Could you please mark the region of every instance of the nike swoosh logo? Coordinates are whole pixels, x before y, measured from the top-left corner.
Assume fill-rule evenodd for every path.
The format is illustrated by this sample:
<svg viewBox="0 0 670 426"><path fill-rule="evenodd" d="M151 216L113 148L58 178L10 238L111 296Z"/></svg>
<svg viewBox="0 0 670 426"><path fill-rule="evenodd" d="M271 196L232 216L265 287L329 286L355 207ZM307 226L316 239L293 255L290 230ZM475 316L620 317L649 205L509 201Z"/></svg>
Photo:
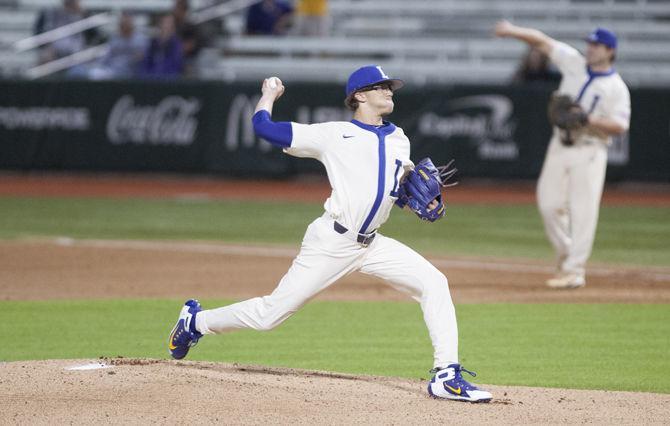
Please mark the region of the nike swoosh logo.
<svg viewBox="0 0 670 426"><path fill-rule="evenodd" d="M444 386L449 390L457 395L460 395L461 393L461 387L459 387L456 389L446 384Z"/></svg>
<svg viewBox="0 0 670 426"><path fill-rule="evenodd" d="M353 135L343 135L342 137L345 139L352 138L355 136Z"/></svg>
<svg viewBox="0 0 670 426"><path fill-rule="evenodd" d="M177 329L177 327L175 327L170 335L169 340L169 348L171 351L177 349L177 346L174 346L173 343L173 338L175 333Z"/></svg>

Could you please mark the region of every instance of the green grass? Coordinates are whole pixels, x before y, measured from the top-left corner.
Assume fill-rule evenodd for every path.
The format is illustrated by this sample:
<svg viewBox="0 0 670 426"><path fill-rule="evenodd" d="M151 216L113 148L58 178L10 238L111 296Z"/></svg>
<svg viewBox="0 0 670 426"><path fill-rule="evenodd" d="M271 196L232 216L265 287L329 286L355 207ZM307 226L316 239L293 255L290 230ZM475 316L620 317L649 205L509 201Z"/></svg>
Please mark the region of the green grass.
<svg viewBox="0 0 670 426"><path fill-rule="evenodd" d="M485 383L593 389L670 392L670 305L552 305L471 304L458 307L461 359L466 366L479 371L478 381ZM76 199L0 197L0 239L58 236L80 238L202 240L266 244L298 245L309 222L322 213L322 204L268 202ZM246 331L204 339L189 359L276 365L356 373L426 378L432 363L432 350L418 305L410 303L312 302L281 327L269 333ZM166 338L181 301L141 300L94 301L0 302L0 360L10 360L112 356L166 358ZM447 219L435 224L423 223L407 212L395 211L382 231L421 251L437 254L518 257L550 259L552 255L534 206L450 205ZM621 264L670 266L670 209L646 207L602 207L592 260ZM219 306L223 301L206 301L208 306Z"/></svg>
<svg viewBox="0 0 670 426"><path fill-rule="evenodd" d="M477 380L482 383L574 388L640 391L670 393L670 305L651 305L484 304L458 306L461 362L479 373ZM221 336L206 336L192 352L188 359L261 364L365 374L426 378L432 363L432 350L418 305L413 303L369 302L312 302L273 332L242 331ZM167 358L166 339L182 301L162 300L113 300L109 301L70 301L0 302L0 335L4 337L0 350L0 360L11 360L113 356ZM226 304L220 300L206 300L206 308Z"/></svg>
<svg viewBox="0 0 670 426"><path fill-rule="evenodd" d="M0 197L0 239L36 236L68 236L76 238L173 239L217 240L241 243L281 244L298 245L309 222L322 213L321 203L294 203L230 201L124 200L93 199L23 198ZM544 234L538 213L533 205L455 205L449 207L447 219L433 224L419 221L413 214L396 210L381 231L421 251L437 254L519 257L552 259L552 252ZM602 207L592 260L602 262L665 266L670 265L670 209L647 207Z"/></svg>

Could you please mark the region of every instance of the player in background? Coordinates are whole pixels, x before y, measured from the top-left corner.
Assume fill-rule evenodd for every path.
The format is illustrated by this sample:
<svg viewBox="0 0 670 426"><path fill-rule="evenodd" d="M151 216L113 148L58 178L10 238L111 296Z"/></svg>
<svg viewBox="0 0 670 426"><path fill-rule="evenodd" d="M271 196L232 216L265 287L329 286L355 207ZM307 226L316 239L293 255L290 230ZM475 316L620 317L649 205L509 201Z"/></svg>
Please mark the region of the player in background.
<svg viewBox="0 0 670 426"><path fill-rule="evenodd" d="M273 122L271 116L274 102L284 93L284 85L275 77L263 81L261 97L256 107L253 123L256 134L293 156L316 158L325 165L332 192L324 205L325 213L308 226L299 253L275 290L268 296L254 298L217 309L203 310L195 299L187 301L169 338L169 349L172 357L181 359L204 334L218 334L240 329L270 330L282 323L308 301L340 278L356 270L380 278L395 288L408 294L420 303L434 349L433 379L428 385L428 392L435 397L476 402L489 402L491 395L464 380L458 357L458 335L455 312L446 277L423 257L398 241L380 234L377 230L386 220L399 197L398 188L405 174L415 166L410 160L410 144L402 129L382 119L394 110L393 93L403 85L402 81L388 77L379 66L367 66L354 71L349 78L346 89L346 105L354 111L354 119L349 122L329 122L309 125L292 122ZM433 210L438 203L432 199Z"/></svg>
<svg viewBox="0 0 670 426"><path fill-rule="evenodd" d="M585 56L571 46L553 39L538 30L514 25L507 21L499 21L495 27L495 36L514 38L524 42L546 54L563 75L557 93L570 96L580 108L582 127L571 135L555 125L537 187L537 200L547 235L557 254L557 275L546 282L551 288L578 288L585 285L585 265L591 253L596 229L607 164L607 148L611 143L611 136L625 133L629 129L630 111L630 95L627 87L613 66L616 54L617 39L614 33L606 29L598 28L588 35Z"/></svg>

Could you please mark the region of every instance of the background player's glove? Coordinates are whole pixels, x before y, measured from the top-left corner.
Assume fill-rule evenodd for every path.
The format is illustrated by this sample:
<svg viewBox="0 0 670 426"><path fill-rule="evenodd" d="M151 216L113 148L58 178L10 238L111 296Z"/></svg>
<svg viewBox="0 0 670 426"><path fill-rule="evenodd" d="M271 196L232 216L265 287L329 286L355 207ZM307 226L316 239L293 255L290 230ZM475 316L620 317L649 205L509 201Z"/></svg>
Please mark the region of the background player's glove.
<svg viewBox="0 0 670 426"><path fill-rule="evenodd" d="M559 128L571 130L578 129L585 126L588 122L588 117L586 113L579 104L573 101L570 96L565 95L553 94L548 105L548 116L551 123Z"/></svg>
<svg viewBox="0 0 670 426"><path fill-rule="evenodd" d="M427 220L433 222L444 216L445 212L445 206L442 200L441 188L454 185L458 182L451 183L447 183L450 178L457 172L457 168L453 167L454 162L452 159L446 166L435 167L430 158L424 158L418 163L414 169L410 171L403 182L399 187L399 197L397 204L401 207L408 206L419 217L423 220ZM429 207L435 200L437 204L432 210Z"/></svg>
<svg viewBox="0 0 670 426"><path fill-rule="evenodd" d="M557 126L561 131L561 142L565 145L569 146L574 144L574 139L575 133L585 127L588 123L588 115L579 104L573 101L570 96L554 93L550 99L548 106L548 117L551 124Z"/></svg>

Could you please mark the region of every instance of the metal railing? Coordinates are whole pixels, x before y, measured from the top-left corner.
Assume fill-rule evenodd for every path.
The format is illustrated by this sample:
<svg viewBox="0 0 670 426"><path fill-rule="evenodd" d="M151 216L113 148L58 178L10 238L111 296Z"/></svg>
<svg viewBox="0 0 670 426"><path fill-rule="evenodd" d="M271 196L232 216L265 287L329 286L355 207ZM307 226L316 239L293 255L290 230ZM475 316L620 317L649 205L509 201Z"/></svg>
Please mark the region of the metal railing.
<svg viewBox="0 0 670 426"><path fill-rule="evenodd" d="M109 12L103 12L27 38L17 41L13 46L15 52L18 53L24 52L82 32L108 24L114 19L113 14ZM103 44L97 46L91 47L67 56L60 58L32 67L25 72L28 79L35 79L43 77L101 57L108 51L108 44Z"/></svg>
<svg viewBox="0 0 670 426"><path fill-rule="evenodd" d="M41 78L54 73L70 68L74 66L94 60L103 56L108 52L109 44L105 43L82 50L70 55L41 64L31 68L26 73L26 77L29 79L34 79Z"/></svg>
<svg viewBox="0 0 670 426"><path fill-rule="evenodd" d="M258 2L258 0L231 0L226 2L203 8L203 9L196 11L192 14L192 20L194 24L199 24L222 17L246 8Z"/></svg>
<svg viewBox="0 0 670 426"><path fill-rule="evenodd" d="M115 18L111 12L103 12L57 28L52 30L17 41L13 46L15 52L19 53L51 43L57 40L108 24ZM47 62L28 69L26 73L27 78L32 79L40 78L96 59L106 54L109 48L108 44L100 44L83 50L70 55ZM205 7L192 13L192 22L196 25L222 17L246 8L257 2L259 0L231 0L226 2Z"/></svg>
<svg viewBox="0 0 670 426"><path fill-rule="evenodd" d="M18 41L13 45L15 52L21 52L35 48L78 33L110 23L113 18L112 14L108 12L104 12L74 22L24 39Z"/></svg>

